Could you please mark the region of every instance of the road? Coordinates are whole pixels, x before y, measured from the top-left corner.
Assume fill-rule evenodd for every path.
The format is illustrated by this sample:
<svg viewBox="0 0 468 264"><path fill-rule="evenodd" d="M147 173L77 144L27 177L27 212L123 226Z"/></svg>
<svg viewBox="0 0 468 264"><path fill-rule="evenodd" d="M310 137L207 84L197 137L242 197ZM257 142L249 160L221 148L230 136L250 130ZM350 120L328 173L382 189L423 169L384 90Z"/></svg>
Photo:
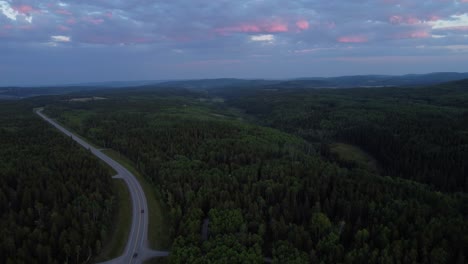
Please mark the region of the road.
<svg viewBox="0 0 468 264"><path fill-rule="evenodd" d="M52 125L66 135L69 136L83 147L91 151L96 156L114 169L118 174L112 178L119 178L124 180L128 187L132 201L132 222L131 229L127 244L123 255L117 258L103 263L108 264L116 264L120 263L125 264L139 264L148 259L155 257L161 257L168 256L170 252L164 251L157 251L149 249L147 236L148 232L148 207L146 198L143 189L134 175L123 166L102 152L63 127L42 113L43 108L34 111L43 119Z"/></svg>

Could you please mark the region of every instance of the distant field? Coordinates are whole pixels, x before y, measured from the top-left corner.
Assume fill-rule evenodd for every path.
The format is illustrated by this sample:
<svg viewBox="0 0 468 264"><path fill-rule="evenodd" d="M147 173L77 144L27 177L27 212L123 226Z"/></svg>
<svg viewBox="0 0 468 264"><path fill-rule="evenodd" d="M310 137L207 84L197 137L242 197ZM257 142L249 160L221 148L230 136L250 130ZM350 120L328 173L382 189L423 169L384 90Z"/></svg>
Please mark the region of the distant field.
<svg viewBox="0 0 468 264"><path fill-rule="evenodd" d="M0 93L0 100L16 100L21 98L15 96L1 95Z"/></svg>
<svg viewBox="0 0 468 264"><path fill-rule="evenodd" d="M359 147L348 144L342 143L335 143L330 146L331 152L337 155L339 159L346 162L350 162L356 164L356 166L368 169L369 171L376 172L378 171L378 164L376 160L370 155L366 152L359 148Z"/></svg>
<svg viewBox="0 0 468 264"><path fill-rule="evenodd" d="M100 97L87 97L83 98L73 98L67 101L74 102L86 102L102 100L106 100L108 98Z"/></svg>

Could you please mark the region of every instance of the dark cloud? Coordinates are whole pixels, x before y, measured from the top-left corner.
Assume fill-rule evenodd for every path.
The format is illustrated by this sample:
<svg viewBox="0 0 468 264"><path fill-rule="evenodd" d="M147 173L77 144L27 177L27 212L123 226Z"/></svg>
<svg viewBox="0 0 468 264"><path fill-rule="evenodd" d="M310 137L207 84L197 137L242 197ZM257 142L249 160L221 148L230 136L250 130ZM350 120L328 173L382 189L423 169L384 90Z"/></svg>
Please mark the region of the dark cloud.
<svg viewBox="0 0 468 264"><path fill-rule="evenodd" d="M414 72L445 70L453 69L461 71L468 65L458 58L468 58L468 0L415 0L411 1L395 0L325 0L241 0L237 1L227 0L210 1L206 0L84 0L80 1L30 0L0 0L0 74L9 73L6 77L2 76L2 84L22 83L21 74L25 73L34 76L23 83L70 81L90 81L100 79L116 79L113 75L124 79L241 76L257 77L332 75L359 73ZM392 69L398 60L410 66ZM59 69L68 73L59 78L52 73ZM48 54L55 54L57 60L46 60ZM96 72L78 69L83 66ZM24 63L34 58L34 63ZM321 68L316 65L330 65ZM417 57L426 58L421 62Z"/></svg>

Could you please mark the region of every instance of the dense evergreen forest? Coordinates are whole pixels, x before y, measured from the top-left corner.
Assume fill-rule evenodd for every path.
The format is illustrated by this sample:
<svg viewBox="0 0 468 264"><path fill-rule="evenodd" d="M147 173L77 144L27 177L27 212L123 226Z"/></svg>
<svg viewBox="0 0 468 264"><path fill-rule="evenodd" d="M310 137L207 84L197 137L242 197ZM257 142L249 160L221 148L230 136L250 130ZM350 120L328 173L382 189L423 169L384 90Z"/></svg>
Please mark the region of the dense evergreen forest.
<svg viewBox="0 0 468 264"><path fill-rule="evenodd" d="M109 187L112 173L90 154L81 148L70 139L57 132L37 116L33 114L34 103L26 102L0 102L0 242L0 263L85 263L101 251L103 241L107 238L112 219L113 210L115 206L113 192Z"/></svg>
<svg viewBox="0 0 468 264"><path fill-rule="evenodd" d="M223 95L229 98L228 103L245 110L249 114L256 116L265 125L274 127L300 136L311 142L320 143L337 141L350 143L358 146L367 151L379 161L385 175L401 177L429 184L440 191L468 191L468 81L461 81L427 88L331 89L255 89L239 91L221 91ZM323 154L329 152L324 144Z"/></svg>
<svg viewBox="0 0 468 264"><path fill-rule="evenodd" d="M222 99L202 92L174 89L153 90L148 88L94 93L106 99L93 101L69 101L73 96L63 97L46 108L46 113L102 147L114 149L134 162L139 170L163 195L172 225L171 233L174 240L169 259L171 263L263 263L266 257L277 263L466 263L468 243L468 198L465 192L440 192L436 190L466 191L465 167L466 155L466 101L463 94L452 95L452 90L359 89L345 90L280 90L274 89L225 91L215 91L229 100L225 104ZM366 167L343 161L330 150L329 144L336 141L352 143L363 148L376 157L382 168L379 173ZM250 115L255 116L258 122L275 128L269 128L250 122ZM203 223L208 223L208 235L203 240L202 229ZM249 116L238 110L243 108Z"/></svg>

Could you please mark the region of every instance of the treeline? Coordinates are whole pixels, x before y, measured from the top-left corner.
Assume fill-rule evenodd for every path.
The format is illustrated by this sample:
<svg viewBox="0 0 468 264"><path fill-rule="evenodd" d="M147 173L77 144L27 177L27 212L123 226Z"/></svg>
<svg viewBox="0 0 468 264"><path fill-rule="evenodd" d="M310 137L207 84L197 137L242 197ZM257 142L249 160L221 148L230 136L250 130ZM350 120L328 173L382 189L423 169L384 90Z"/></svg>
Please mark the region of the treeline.
<svg viewBox="0 0 468 264"><path fill-rule="evenodd" d="M96 159L72 141L53 129L32 112L33 105L23 101L19 102L0 103L0 259L0 263L89 263L92 258L102 250L103 240L107 238L112 219L113 210L116 205L112 190L109 186L111 182L110 171Z"/></svg>
<svg viewBox="0 0 468 264"><path fill-rule="evenodd" d="M196 99L169 96L157 98L157 92L151 97L130 92L104 101L87 103L61 103L48 107L49 113L101 146L113 148L134 161L138 168L163 194L170 211L174 241L170 258L170 263L263 263L265 257L271 258L274 263L465 263L467 259L466 249L468 245L468 200L465 194L443 194L431 191L427 186L396 178L383 177L359 168L345 168L324 159L320 154L325 151L298 138L275 130L246 123L214 112L222 108ZM208 220L208 240L202 240L202 226ZM154 102L166 102L163 107Z"/></svg>
<svg viewBox="0 0 468 264"><path fill-rule="evenodd" d="M324 89L286 89L272 90L268 89L244 90L240 92L226 91L221 92L230 97L227 102L257 117L263 124L296 134L310 141L319 144L328 142L339 141L354 144L364 149L376 158L383 169L384 174L413 180L428 184L441 191L468 191L468 99L468 82L460 82L446 85L426 88Z"/></svg>

